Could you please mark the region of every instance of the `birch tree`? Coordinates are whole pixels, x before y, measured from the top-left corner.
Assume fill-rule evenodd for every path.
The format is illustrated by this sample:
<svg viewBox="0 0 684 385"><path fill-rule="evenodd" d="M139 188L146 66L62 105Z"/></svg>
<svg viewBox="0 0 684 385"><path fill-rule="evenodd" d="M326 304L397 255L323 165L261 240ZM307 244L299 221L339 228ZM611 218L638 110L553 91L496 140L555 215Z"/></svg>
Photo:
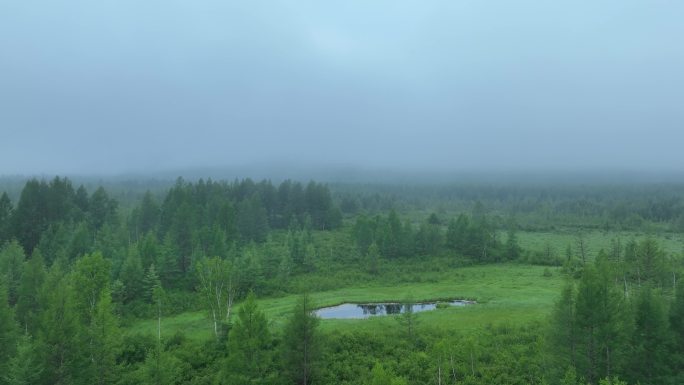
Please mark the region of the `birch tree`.
<svg viewBox="0 0 684 385"><path fill-rule="evenodd" d="M198 281L198 290L208 309L213 323L213 330L216 338L219 339L221 326L229 324L233 302L235 297L236 285L234 277L234 269L231 263L218 257L205 257L196 262L196 270Z"/></svg>

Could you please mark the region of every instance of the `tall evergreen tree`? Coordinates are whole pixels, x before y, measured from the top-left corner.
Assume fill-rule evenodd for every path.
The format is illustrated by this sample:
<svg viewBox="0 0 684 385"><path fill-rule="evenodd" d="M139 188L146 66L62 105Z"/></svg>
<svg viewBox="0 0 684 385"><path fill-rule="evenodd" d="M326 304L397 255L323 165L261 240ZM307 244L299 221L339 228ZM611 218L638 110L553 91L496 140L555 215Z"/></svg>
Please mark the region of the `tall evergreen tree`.
<svg viewBox="0 0 684 385"><path fill-rule="evenodd" d="M130 246L128 256L124 262L120 272L119 277L124 286L124 302L128 303L136 299L140 298L143 293L143 282L145 274L137 249Z"/></svg>
<svg viewBox="0 0 684 385"><path fill-rule="evenodd" d="M40 294L47 275L40 250L41 249L35 248L31 259L24 264L23 269L22 278L18 293L18 300L16 308L17 320L21 325L24 332L35 336L40 322L40 316L44 309L45 304L41 300Z"/></svg>
<svg viewBox="0 0 684 385"><path fill-rule="evenodd" d="M254 294L250 293L240 308L237 313L237 320L230 332L229 345L229 353L224 374L225 384L263 384L269 376L269 371L271 367L271 359L270 355L271 339L265 315L258 307Z"/></svg>
<svg viewBox="0 0 684 385"><path fill-rule="evenodd" d="M24 251L19 243L15 241L12 241L0 249L0 278L5 280L7 287L9 303L12 305L16 304L18 297L19 288L21 283L21 275L25 258Z"/></svg>
<svg viewBox="0 0 684 385"><path fill-rule="evenodd" d="M7 241L11 238L11 219L13 211L13 206L11 201L9 197L5 191L0 196L0 247Z"/></svg>
<svg viewBox="0 0 684 385"><path fill-rule="evenodd" d="M146 234L155 231L158 225L160 214L160 208L149 190L145 194L137 213L137 221L136 225L138 234Z"/></svg>
<svg viewBox="0 0 684 385"><path fill-rule="evenodd" d="M0 373L6 373L10 358L14 356L16 351L17 335L17 327L14 317L14 313L8 302L8 293L6 287L3 283L2 279L0 279Z"/></svg>
<svg viewBox="0 0 684 385"><path fill-rule="evenodd" d="M6 370L1 372L5 374L0 374L0 378L4 378L4 384L9 385L30 385L39 383L40 376L43 371L42 364L39 358L39 351L34 341L30 336L25 334L18 341L16 352L9 361Z"/></svg>
<svg viewBox="0 0 684 385"><path fill-rule="evenodd" d="M561 292L561 296L554 306L549 325L549 335L548 342L553 364L554 376L560 377L560 374L572 370L574 374L577 358L577 346L579 337L577 328L575 310L575 287L573 281L568 280L565 284Z"/></svg>
<svg viewBox="0 0 684 385"><path fill-rule="evenodd" d="M175 385L181 382L183 363L171 353L163 349L161 344L157 344L156 348L149 350L147 354L144 362L138 370L141 383L148 385Z"/></svg>
<svg viewBox="0 0 684 385"><path fill-rule="evenodd" d="M319 323L319 319L313 312L311 300L308 294L304 294L299 299L293 310L293 314L285 326L283 340L285 370L292 382L298 385L309 385L315 382L318 372L318 363L320 351L320 345L317 327Z"/></svg>
<svg viewBox="0 0 684 385"><path fill-rule="evenodd" d="M119 346L120 333L116 319L113 313L113 308L110 291L106 289L102 291L94 312L89 324L83 330L85 343L81 352L83 356L85 367L79 370L79 378L83 385L90 384L94 384L103 385L113 383L117 376L115 359Z"/></svg>
<svg viewBox="0 0 684 385"><path fill-rule="evenodd" d="M629 369L631 376L630 383L655 384L664 383L664 379L669 374L670 338L667 316L662 300L659 295L654 295L650 288L643 288L636 302L634 330L631 341L631 349Z"/></svg>
<svg viewBox="0 0 684 385"><path fill-rule="evenodd" d="M47 186L44 182L40 182L35 179L27 181L22 191L16 208L12 216L12 230L13 234L28 254L32 253L34 247L39 243L42 232L46 230L49 225L49 221L46 215L47 210L46 195Z"/></svg>
<svg viewBox="0 0 684 385"><path fill-rule="evenodd" d="M45 384L67 385L74 383L79 372L79 357L82 351L78 336L81 332L78 313L74 301L74 292L72 286L68 284L66 279L62 278L58 267L53 266L43 289L46 306L46 310L42 315L39 337L43 360L41 364L44 370L40 381Z"/></svg>
<svg viewBox="0 0 684 385"><path fill-rule="evenodd" d="M680 283L677 287L675 297L670 308L669 319L670 327L672 334L672 341L673 349L672 360L674 369L684 367L684 284ZM684 372L675 373L680 383L684 380Z"/></svg>
<svg viewBox="0 0 684 385"><path fill-rule="evenodd" d="M90 197L89 204L90 223L95 230L99 230L105 223L115 223L117 219L116 214L118 204L115 200L110 198L104 188L100 186Z"/></svg>
<svg viewBox="0 0 684 385"><path fill-rule="evenodd" d="M622 297L613 284L605 271L598 270L593 266L587 266L584 270L578 289L576 303L576 323L579 334L577 364L578 372L590 383L596 383L600 378L611 377L618 367L623 357L626 328L624 324L627 317Z"/></svg>

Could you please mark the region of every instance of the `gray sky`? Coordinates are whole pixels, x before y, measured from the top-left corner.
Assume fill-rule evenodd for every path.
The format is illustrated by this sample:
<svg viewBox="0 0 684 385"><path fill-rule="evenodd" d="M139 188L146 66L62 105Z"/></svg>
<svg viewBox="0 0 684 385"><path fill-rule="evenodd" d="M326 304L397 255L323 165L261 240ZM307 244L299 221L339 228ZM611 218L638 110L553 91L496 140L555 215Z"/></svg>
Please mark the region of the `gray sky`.
<svg viewBox="0 0 684 385"><path fill-rule="evenodd" d="M404 169L513 170L585 169L682 170L684 161L684 3L679 0L542 1L478 0L419 1L138 0L0 0L0 174L35 173L104 173L260 164L305 164Z"/></svg>

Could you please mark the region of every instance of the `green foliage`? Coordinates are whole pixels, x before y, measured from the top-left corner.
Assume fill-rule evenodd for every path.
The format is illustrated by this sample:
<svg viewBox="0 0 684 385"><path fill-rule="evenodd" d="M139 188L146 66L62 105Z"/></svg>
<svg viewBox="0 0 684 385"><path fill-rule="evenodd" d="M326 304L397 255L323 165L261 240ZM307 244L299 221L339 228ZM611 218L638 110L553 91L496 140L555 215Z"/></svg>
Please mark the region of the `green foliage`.
<svg viewBox="0 0 684 385"><path fill-rule="evenodd" d="M320 321L313 312L313 308L309 294L303 294L293 309L292 315L285 326L284 331L283 349L284 361L284 369L289 379L294 383L300 385L308 385L316 382L319 366L318 362L320 349L320 342L317 328Z"/></svg>
<svg viewBox="0 0 684 385"><path fill-rule="evenodd" d="M23 266L22 278L18 293L18 301L16 307L17 319L25 331L31 334L35 334L40 323L40 317L45 308L45 304L41 299L41 292L45 281L47 277L43 260L42 255L39 249L34 249L33 255Z"/></svg>
<svg viewBox="0 0 684 385"><path fill-rule="evenodd" d="M75 293L73 288L62 275L58 267L53 266L51 270L43 290L43 296L46 304L46 309L42 315L41 326L38 334L42 353L42 360L41 364L44 369L41 379L41 383L62 384L69 384L75 382L80 371L79 362L82 353L80 338L81 326L75 300Z"/></svg>
<svg viewBox="0 0 684 385"><path fill-rule="evenodd" d="M0 305L0 383L73 384L273 383L386 384L537 384L620 383L616 375L633 383L681 383L684 352L684 291L673 292L681 273L681 235L662 233L684 219L684 206L667 198L682 192L673 186L622 191L592 187L577 189L486 188L481 186L419 187L335 186L287 181L275 186L268 182L177 181L168 191L141 186L135 192L97 188L91 196L83 185L74 191L68 179L56 178L50 182L31 180L25 185L14 209L7 193L0 196L0 270L8 301ZM395 317L376 317L366 320L318 320L312 313L311 298L303 298L290 313L298 293L313 289L316 303L331 305L347 301L398 300L410 292L422 299L476 298L479 304L464 308L450 307L420 314L420 333L416 333L416 314L410 311ZM560 265L556 251L567 246L567 285L561 290L558 269L521 264ZM251 291L260 294L258 302L252 294L238 307L234 326L229 323L232 301ZM210 328L197 300L202 298L215 326ZM535 324L552 311L547 326ZM513 259L517 264L483 265ZM514 214L519 226L504 219ZM348 215L342 218L337 201ZM623 232L627 226L641 233Z"/></svg>
<svg viewBox="0 0 684 385"><path fill-rule="evenodd" d="M273 376L272 369L272 344L266 318L256 303L254 294L250 293L238 311L237 320L230 332L228 347L228 357L222 375L224 384L261 384Z"/></svg>
<svg viewBox="0 0 684 385"><path fill-rule="evenodd" d="M17 241L12 241L0 249L0 279L5 282L8 293L8 299L10 304L13 305L17 302L19 289L21 284L21 278L25 257L23 249Z"/></svg>
<svg viewBox="0 0 684 385"><path fill-rule="evenodd" d="M553 310L548 327L548 340L547 338L548 349L551 353L552 363L551 369L554 377L560 377L560 375L565 368L571 368L566 371L564 379L572 377L572 383L574 383L576 377L575 370L578 358L578 346L580 338L575 311L576 292L574 282L569 280L565 284L561 292L560 297L556 303Z"/></svg>
<svg viewBox="0 0 684 385"><path fill-rule="evenodd" d="M74 286L77 290L75 292L75 304L81 316L85 323L89 323L96 313L99 301L104 298L103 293L109 293L110 272L111 268L111 261L104 258L101 253L97 252L92 254L86 255L76 261L71 278Z"/></svg>
<svg viewBox="0 0 684 385"><path fill-rule="evenodd" d="M42 365L38 358L40 357L38 347L29 335L23 335L18 341L16 351L9 361L6 370L1 371L5 374L1 375L5 385L28 385L37 384L43 371Z"/></svg>
<svg viewBox="0 0 684 385"><path fill-rule="evenodd" d="M369 273L375 275L379 273L380 257L380 253L378 248L376 244L372 243L367 252L366 259L368 262L368 269Z"/></svg>
<svg viewBox="0 0 684 385"><path fill-rule="evenodd" d="M665 306L662 299L649 288L643 288L636 301L634 330L631 342L631 351L628 369L630 382L639 383L664 383L669 373L670 343L671 339Z"/></svg>
<svg viewBox="0 0 684 385"><path fill-rule="evenodd" d="M676 294L669 313L669 320L674 339L675 346L677 347L677 353L681 356L680 359L684 357L684 285L680 283L677 287Z"/></svg>
<svg viewBox="0 0 684 385"><path fill-rule="evenodd" d="M137 249L130 247L128 256L124 262L118 277L122 282L124 286L124 295L123 302L127 303L142 297L145 274Z"/></svg>
<svg viewBox="0 0 684 385"><path fill-rule="evenodd" d="M181 361L169 352L163 350L160 345L157 348L150 350L147 354L144 364L140 366L138 375L142 383L152 385L173 385L181 383L182 377L182 370L183 366Z"/></svg>
<svg viewBox="0 0 684 385"><path fill-rule="evenodd" d="M591 265L585 268L578 286L575 308L576 323L579 334L577 349L578 355L576 359L578 372L588 381L592 383L608 375L619 366L625 337L626 328L625 324L628 317L621 295L612 284L605 271L599 271Z"/></svg>
<svg viewBox="0 0 684 385"><path fill-rule="evenodd" d="M371 379L368 385L406 385L407 383L405 379L396 376L386 370L381 363L377 362L374 366L371 372Z"/></svg>
<svg viewBox="0 0 684 385"><path fill-rule="evenodd" d="M0 280L0 373L4 373L7 368L8 363L15 354L15 347L17 335L17 329L12 308L8 305L8 294L5 286L2 280Z"/></svg>
<svg viewBox="0 0 684 385"><path fill-rule="evenodd" d="M197 289L204 303L213 324L214 335L218 339L230 321L231 310L235 296L236 287L234 266L229 262L218 257L208 258L206 257L197 261L195 266L198 280L198 285Z"/></svg>
<svg viewBox="0 0 684 385"><path fill-rule="evenodd" d="M417 315L413 309L413 304L416 302L410 297L405 299L402 303L403 312L397 317L397 320L404 330L406 338L411 342L415 341L417 333L417 328L418 324Z"/></svg>
<svg viewBox="0 0 684 385"><path fill-rule="evenodd" d="M3 192L0 196L0 246L10 239L11 235L11 220L14 208L10 199L6 192Z"/></svg>
<svg viewBox="0 0 684 385"><path fill-rule="evenodd" d="M97 302L95 310L89 324L84 327L81 337L85 340L82 351L85 367L79 370L79 378L83 379L83 384L96 384L103 385L112 383L117 376L115 359L119 349L121 334L118 328L118 323L113 314L113 309L110 292L106 289L101 292L101 297Z"/></svg>

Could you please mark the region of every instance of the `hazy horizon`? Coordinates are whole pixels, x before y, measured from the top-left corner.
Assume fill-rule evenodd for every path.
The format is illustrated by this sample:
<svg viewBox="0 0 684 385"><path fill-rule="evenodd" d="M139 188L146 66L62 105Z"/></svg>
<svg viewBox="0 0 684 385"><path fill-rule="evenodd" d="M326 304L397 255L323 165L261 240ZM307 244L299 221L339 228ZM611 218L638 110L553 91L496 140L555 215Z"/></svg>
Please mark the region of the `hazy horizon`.
<svg viewBox="0 0 684 385"><path fill-rule="evenodd" d="M417 3L401 1L290 2L162 1L63 1L46 3L12 0L0 4L0 175L148 175L200 170L266 170L271 173L343 172L448 175L475 173L567 173L680 176L683 162L681 145L684 141L684 45L684 3L669 1L480 2L474 1Z"/></svg>

